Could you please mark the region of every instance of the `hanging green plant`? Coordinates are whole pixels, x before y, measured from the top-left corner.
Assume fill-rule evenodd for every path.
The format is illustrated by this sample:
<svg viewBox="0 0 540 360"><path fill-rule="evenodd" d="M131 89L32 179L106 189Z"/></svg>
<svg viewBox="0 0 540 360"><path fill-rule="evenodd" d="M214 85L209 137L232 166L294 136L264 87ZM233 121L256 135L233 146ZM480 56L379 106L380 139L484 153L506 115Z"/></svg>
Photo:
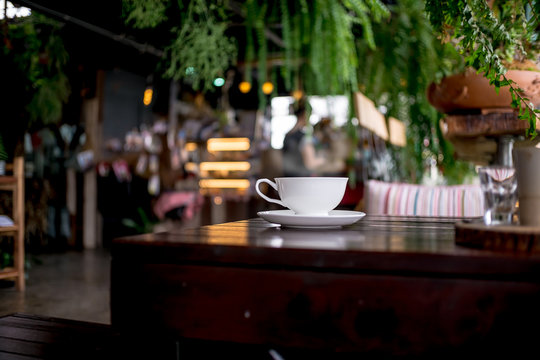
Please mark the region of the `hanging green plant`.
<svg viewBox="0 0 540 360"><path fill-rule="evenodd" d="M168 0L125 0L123 3L123 12L126 18L126 23L130 24L136 28L148 28L157 26L167 20L166 12Z"/></svg>
<svg viewBox="0 0 540 360"><path fill-rule="evenodd" d="M355 41L358 34L365 39L372 48L376 45L373 37L372 22L379 22L388 17L390 13L386 6L378 1L337 1L315 0L310 2L302 1L290 1L280 0L280 7L281 12L279 21L282 26L283 41L285 45L284 50L284 65L283 74L287 87L292 90L296 85L293 79L300 78L306 94L328 95L346 94L357 89L358 81L356 73L358 62L358 56Z"/></svg>
<svg viewBox="0 0 540 360"><path fill-rule="evenodd" d="M213 81L218 76L223 76L228 67L236 61L237 48L234 39L226 35L227 25L227 16L222 10L223 3L219 1L212 3L202 0L196 0L188 1L186 5L181 1L173 3L167 1L155 0L148 3L140 0L123 0L124 15L127 23L137 28L153 28L164 24L167 19L166 13L171 7L180 14L181 22L170 29L172 41L166 49L166 63L164 75L175 80L187 80L195 90L209 90L213 88Z"/></svg>
<svg viewBox="0 0 540 360"><path fill-rule="evenodd" d="M512 97L512 106L517 109L519 118L529 122L528 135L533 137L537 135L536 122L540 111L534 108L529 99L522 95L522 91L517 84L506 76L507 70L514 61L523 62L526 58L535 60L538 53L538 36L540 5L540 1L534 0L497 1L487 2L483 0L449 1L439 0L426 0L426 10L432 25L443 41L450 43L458 49L463 56L467 64L483 74L497 90L504 86L508 87Z"/></svg>
<svg viewBox="0 0 540 360"><path fill-rule="evenodd" d="M244 80L251 84L252 82L252 65L254 61L255 57L255 45L253 32L254 30L254 21L257 16L256 14L255 1L251 0L246 3L247 16L245 25L246 29L245 61L244 74Z"/></svg>
<svg viewBox="0 0 540 360"><path fill-rule="evenodd" d="M181 27L173 29L176 34L176 38L167 50L170 63L165 75L178 80L182 78L189 80L194 88L208 90L213 88L213 81L218 75L222 75L231 64L236 53L235 41L225 35L226 23L217 21L204 0L193 0L188 6L187 10L188 14Z"/></svg>
<svg viewBox="0 0 540 360"><path fill-rule="evenodd" d="M448 183L462 183L472 165L463 162L455 161L452 145L444 139L439 126L441 116L427 100L426 91L429 84L440 79L444 76L464 67L463 59L450 44L442 44L436 36L424 12L424 3L413 0L401 0L390 6L392 17L383 24L373 24L373 35L377 48L373 49L366 38L358 40L359 62L358 71L360 90L378 105L386 107L386 116L398 118L406 124L407 147L403 149L391 147L396 171L393 175L394 179L415 182L421 182L426 162L434 159Z"/></svg>
<svg viewBox="0 0 540 360"><path fill-rule="evenodd" d="M3 46L4 56L11 57L17 67L16 71L25 75L25 85L28 93L31 97L26 107L29 118L29 126L36 124L48 124L58 122L62 115L63 104L66 103L71 92L69 81L64 70L68 60L68 55L58 32L61 27L60 23L37 13L33 12L31 16L25 19L9 23L7 36L10 46Z"/></svg>
<svg viewBox="0 0 540 360"><path fill-rule="evenodd" d="M177 5L166 1L152 0L153 7L141 0L124 0L125 17L128 23L139 28L165 26L168 11L180 13L181 23L172 29L172 42L167 51L167 76L177 79L190 80L194 86L200 86L206 90L210 89L214 78L232 64L245 63L247 81L251 75L250 69L257 53L259 82L266 76L266 61L271 50L283 53L284 60L283 73L287 89L293 91L295 77L315 80L302 82L307 94L344 94L356 88L357 82L355 67L358 62L356 53L354 29L359 28L371 47L375 46L371 24L389 17L388 8L379 0L342 0L338 1L318 0L311 1L301 0L249 0L241 3L234 1L218 1L210 4L202 0L179 1ZM245 51L237 51L234 40L226 33L229 28L238 25L238 17L242 17L246 30ZM275 33L275 24L280 24L281 32Z"/></svg>
<svg viewBox="0 0 540 360"><path fill-rule="evenodd" d="M0 160L6 161L7 159L8 161L8 155L5 148L3 138L1 134L0 135Z"/></svg>
<svg viewBox="0 0 540 360"><path fill-rule="evenodd" d="M163 1L167 9L158 9L163 14L181 10L181 23L174 29L173 43L168 51L170 64L166 74L176 79L183 79L210 85L215 76L230 64L244 64L245 79L251 82L252 68L256 66L259 85L265 78L269 58L280 64L280 73L288 91L301 90L306 95L326 95L347 94L350 99L359 88L379 104L384 104L388 109L388 115L406 121L410 146L401 158L407 165L399 177L409 180L420 181L427 154L436 159L438 165L447 173L458 174L449 182L460 182L460 175L465 167L454 160L452 146L444 140L438 126L441 115L427 101L425 93L428 84L465 65L456 51L448 44L443 46L434 35L434 31L425 14L424 3L411 0L400 0L387 5L375 0L341 0L337 1L319 0L273 0L221 1L208 5L200 0L179 1L178 9L172 9L171 3ZM229 38L231 28L238 29L239 25L245 27L245 37L239 39L244 48L235 51ZM132 21L143 18L146 11L156 11L149 17L156 17L158 10L141 5L139 1L125 0L138 9ZM348 126L352 137L354 125ZM226 48L217 51L218 43ZM264 98L259 101L264 105Z"/></svg>
<svg viewBox="0 0 540 360"><path fill-rule="evenodd" d="M23 135L30 127L38 128L45 125L59 122L62 118L63 106L68 100L71 90L69 80L66 74L66 68L69 58L60 34L62 24L34 11L30 16L23 18L4 18L0 44L0 68L1 76L7 86L3 89L0 103L4 110L4 116L7 120L0 123L0 131L3 135L2 146L9 157L13 156L16 146L22 142Z"/></svg>

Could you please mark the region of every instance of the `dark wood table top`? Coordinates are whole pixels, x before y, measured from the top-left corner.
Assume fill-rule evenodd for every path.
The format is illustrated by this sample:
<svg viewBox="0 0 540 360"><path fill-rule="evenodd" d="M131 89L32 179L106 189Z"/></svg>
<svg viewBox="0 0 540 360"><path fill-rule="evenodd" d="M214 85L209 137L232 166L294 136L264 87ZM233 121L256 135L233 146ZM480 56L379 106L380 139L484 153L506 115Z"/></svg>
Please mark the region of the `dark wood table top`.
<svg viewBox="0 0 540 360"><path fill-rule="evenodd" d="M536 281L540 278L540 255L532 253L491 251L471 248L455 244L455 223L464 219L449 218L368 216L353 225L335 229L303 229L283 228L259 218L155 234L148 234L115 239L111 253L149 261L195 263L200 261L215 264L275 268L297 268L322 269L343 272L358 272L414 274L419 273L430 276L449 276L493 278L507 280L518 279Z"/></svg>
<svg viewBox="0 0 540 360"><path fill-rule="evenodd" d="M443 218L367 216L356 224L338 229L301 230L282 228L260 218L158 234L150 234L117 239L112 243L111 300L112 324L122 330L140 333L162 334L166 337L216 342L225 342L299 351L301 356L284 356L291 359L336 358L336 354L349 354L356 360L359 354L382 358L398 355L430 359L453 358L473 354L498 358L503 354L510 358L522 358L515 353L537 352L540 293L540 257L537 252L495 251L470 248L456 244L456 219ZM309 350L321 356L304 355Z"/></svg>

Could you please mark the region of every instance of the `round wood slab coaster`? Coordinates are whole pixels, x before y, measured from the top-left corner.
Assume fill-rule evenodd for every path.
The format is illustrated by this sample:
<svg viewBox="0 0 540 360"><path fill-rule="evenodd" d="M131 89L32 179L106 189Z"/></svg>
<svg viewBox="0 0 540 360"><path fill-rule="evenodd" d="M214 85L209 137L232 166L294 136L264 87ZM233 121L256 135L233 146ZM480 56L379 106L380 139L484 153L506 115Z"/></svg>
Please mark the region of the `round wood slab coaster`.
<svg viewBox="0 0 540 360"><path fill-rule="evenodd" d="M455 224L455 238L456 244L471 247L485 249L502 251L525 252L540 252L540 227L512 225L496 225L488 226L482 223L471 223L459 222Z"/></svg>

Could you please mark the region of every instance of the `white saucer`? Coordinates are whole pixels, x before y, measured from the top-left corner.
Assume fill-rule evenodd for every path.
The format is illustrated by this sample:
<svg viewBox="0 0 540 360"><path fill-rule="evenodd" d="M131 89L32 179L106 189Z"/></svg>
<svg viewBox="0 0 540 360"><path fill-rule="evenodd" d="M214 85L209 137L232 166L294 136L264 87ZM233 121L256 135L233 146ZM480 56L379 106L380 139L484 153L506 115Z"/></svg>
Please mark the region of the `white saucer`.
<svg viewBox="0 0 540 360"><path fill-rule="evenodd" d="M257 213L260 217L269 222L279 224L286 227L303 228L327 228L338 227L355 223L366 215L365 213L356 211L338 210L333 210L329 212L329 215L297 215L291 210L276 210L272 211L262 211Z"/></svg>

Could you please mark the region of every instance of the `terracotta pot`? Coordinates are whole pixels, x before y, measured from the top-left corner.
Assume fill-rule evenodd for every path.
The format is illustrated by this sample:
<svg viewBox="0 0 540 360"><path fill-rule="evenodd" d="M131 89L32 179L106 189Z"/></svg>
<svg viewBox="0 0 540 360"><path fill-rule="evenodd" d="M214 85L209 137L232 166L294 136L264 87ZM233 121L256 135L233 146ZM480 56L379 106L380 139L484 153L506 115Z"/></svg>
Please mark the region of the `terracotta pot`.
<svg viewBox="0 0 540 360"><path fill-rule="evenodd" d="M456 113L479 109L502 109L506 108L511 109L511 97L508 87L501 87L498 95L494 86L490 85L488 80L481 74L477 74L474 72L468 71L463 73L450 76L443 78L440 84L433 83L429 86L427 94L429 102L438 110L444 113ZM523 95L531 101L537 107L540 103L540 72L525 70L509 70L506 75L510 79L514 80L524 92Z"/></svg>

